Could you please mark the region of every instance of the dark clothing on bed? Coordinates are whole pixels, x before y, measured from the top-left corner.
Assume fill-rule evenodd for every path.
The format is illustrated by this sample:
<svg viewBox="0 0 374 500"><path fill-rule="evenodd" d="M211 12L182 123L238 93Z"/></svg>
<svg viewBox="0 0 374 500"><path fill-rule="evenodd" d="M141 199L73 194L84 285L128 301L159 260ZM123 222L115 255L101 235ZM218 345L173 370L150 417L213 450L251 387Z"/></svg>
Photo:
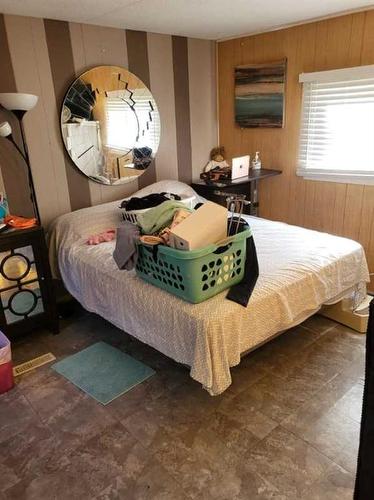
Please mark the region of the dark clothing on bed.
<svg viewBox="0 0 374 500"><path fill-rule="evenodd" d="M166 201L173 199L178 201L182 199L180 196L175 194L163 192L164 193L154 193L141 198L133 197L129 200L123 200L119 208L124 208L128 211L146 209L155 207Z"/></svg>
<svg viewBox="0 0 374 500"><path fill-rule="evenodd" d="M117 228L116 243L115 249L113 253L113 257L120 270L132 270L136 265L138 257L138 252L137 243L140 237L140 232L138 227L134 224L127 221L124 221L122 225Z"/></svg>
<svg viewBox="0 0 374 500"><path fill-rule="evenodd" d="M253 236L249 236L246 241L246 260L243 280L239 283L230 288L226 298L239 304L245 307L247 306L257 281L259 274L259 269L256 249ZM249 225L241 218L241 230L245 229ZM233 231L236 224L234 222L232 229Z"/></svg>

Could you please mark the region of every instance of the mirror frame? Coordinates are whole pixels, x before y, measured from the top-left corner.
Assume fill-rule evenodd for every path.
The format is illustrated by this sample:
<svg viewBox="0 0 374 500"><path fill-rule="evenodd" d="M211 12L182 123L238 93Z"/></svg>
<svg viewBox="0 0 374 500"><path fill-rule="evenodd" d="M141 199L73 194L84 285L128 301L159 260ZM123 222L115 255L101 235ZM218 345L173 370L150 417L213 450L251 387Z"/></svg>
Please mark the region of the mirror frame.
<svg viewBox="0 0 374 500"><path fill-rule="evenodd" d="M63 97L60 109L59 120L59 125L61 137L65 152L74 166L79 172L90 180L104 186L116 186L128 184L138 179L153 163L160 144L161 132L160 114L154 97L151 91L139 77L124 67L113 65L99 65L91 67L78 75L69 85ZM128 154L132 154L134 162L120 166L119 162L120 154L113 158L117 165L118 173L117 181L113 182L109 176L109 182L104 182L104 175L102 180L86 173L82 169L74 160L69 151L64 134L63 125L67 123L63 121L63 115L65 106L65 102L72 88L86 75L94 70L98 70L101 68L118 70L119 80L125 84L124 90L129 91L129 99L135 104L130 104L126 102L134 113L139 127L139 118L134 107L138 101L134 97L134 90L126 88L128 84L127 79L121 80L121 72L124 72L140 84L138 88L142 88L150 94L151 98L149 101L150 107L148 113L151 119L146 122L147 131L143 128L142 132L150 134L155 133L154 149L144 145L136 148L136 142L132 146L127 153L120 156L124 157ZM133 169L140 173L137 175L131 176L121 182L120 172L122 168ZM145 156L141 150L151 150L150 156ZM140 131L138 127L138 134L136 140L139 140ZM104 160L104 166L108 163L103 154ZM134 159L134 150L137 150L137 155ZM157 118L152 120L152 115ZM102 138L100 133L99 141ZM141 168L136 168L137 164ZM152 128L148 127L150 123ZM145 162L147 164L144 168Z"/></svg>

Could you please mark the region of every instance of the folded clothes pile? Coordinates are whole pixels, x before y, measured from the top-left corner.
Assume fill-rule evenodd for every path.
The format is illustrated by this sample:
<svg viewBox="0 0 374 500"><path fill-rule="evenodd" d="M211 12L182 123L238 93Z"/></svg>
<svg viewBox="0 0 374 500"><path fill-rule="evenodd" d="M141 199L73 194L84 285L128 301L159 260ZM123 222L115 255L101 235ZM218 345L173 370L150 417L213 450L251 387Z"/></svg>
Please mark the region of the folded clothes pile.
<svg viewBox="0 0 374 500"><path fill-rule="evenodd" d="M227 209L212 202L208 202L200 206L197 210L189 208L180 201L168 200L138 215L136 225L132 223L126 224L117 233L116 249L114 257L120 269L130 269L135 266L136 262L133 251L139 241L147 245L167 245L180 250L195 250L223 240L227 235ZM135 242L130 243L128 233L134 236ZM129 262L124 260L125 255L129 255ZM132 224L137 230L130 229Z"/></svg>
<svg viewBox="0 0 374 500"><path fill-rule="evenodd" d="M194 211L179 201L167 200L139 215L136 224L126 221L117 229L117 235L116 246L113 255L115 261L120 269L132 270L136 265L137 259L137 245L140 241L145 244L151 245L168 244L170 231L178 224L188 217Z"/></svg>
<svg viewBox="0 0 374 500"><path fill-rule="evenodd" d="M186 207L186 205L179 201L168 200L138 216L137 222L142 231L142 234L149 235L157 235L162 233L166 229L171 227L175 216L177 213L185 215L180 219L186 218L193 210Z"/></svg>
<svg viewBox="0 0 374 500"><path fill-rule="evenodd" d="M126 211L141 210L152 208L158 206L166 201L175 200L181 200L181 196L171 193L163 192L161 193L155 193L142 197L133 197L122 201L120 207L122 209L126 209ZM91 234L85 242L89 245L96 245L111 241L116 238L116 231L113 229L109 229L105 231L97 234ZM183 203L183 208L186 208Z"/></svg>
<svg viewBox="0 0 374 500"><path fill-rule="evenodd" d="M169 245L170 241L170 234L173 229L184 220L191 214L191 209L185 208L178 208L174 211L172 219L168 222L167 226L158 231L158 235L150 234L145 234L140 237L141 242L145 244L152 245L162 244ZM144 231L144 227L142 223L144 224L144 216L138 219L138 223Z"/></svg>

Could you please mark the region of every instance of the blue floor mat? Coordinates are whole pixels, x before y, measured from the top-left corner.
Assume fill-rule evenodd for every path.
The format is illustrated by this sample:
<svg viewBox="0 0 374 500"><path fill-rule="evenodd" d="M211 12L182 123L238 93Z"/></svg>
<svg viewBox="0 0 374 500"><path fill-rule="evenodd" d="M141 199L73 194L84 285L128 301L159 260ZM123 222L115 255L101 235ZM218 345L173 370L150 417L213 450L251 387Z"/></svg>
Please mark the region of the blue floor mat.
<svg viewBox="0 0 374 500"><path fill-rule="evenodd" d="M66 378L89 395L104 405L108 404L116 398L155 374L154 370L137 360L104 342L99 342L87 348L56 363L51 367L57 372Z"/></svg>

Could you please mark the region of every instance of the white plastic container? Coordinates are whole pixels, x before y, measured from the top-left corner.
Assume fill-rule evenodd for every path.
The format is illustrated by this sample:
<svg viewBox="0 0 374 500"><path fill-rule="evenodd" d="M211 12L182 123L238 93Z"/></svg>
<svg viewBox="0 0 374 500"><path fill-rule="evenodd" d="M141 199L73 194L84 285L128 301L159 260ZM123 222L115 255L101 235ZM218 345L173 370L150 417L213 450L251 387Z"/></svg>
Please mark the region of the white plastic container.
<svg viewBox="0 0 374 500"><path fill-rule="evenodd" d="M137 216L146 212L152 208L143 209L139 210L128 211L124 208L120 208L124 220L128 221L135 224L137 223ZM187 197L186 195L184 198L182 194L181 196L181 200L177 200L179 201L186 205L186 207L190 208L190 209L194 208L194 206L196 202L196 197L194 196Z"/></svg>

